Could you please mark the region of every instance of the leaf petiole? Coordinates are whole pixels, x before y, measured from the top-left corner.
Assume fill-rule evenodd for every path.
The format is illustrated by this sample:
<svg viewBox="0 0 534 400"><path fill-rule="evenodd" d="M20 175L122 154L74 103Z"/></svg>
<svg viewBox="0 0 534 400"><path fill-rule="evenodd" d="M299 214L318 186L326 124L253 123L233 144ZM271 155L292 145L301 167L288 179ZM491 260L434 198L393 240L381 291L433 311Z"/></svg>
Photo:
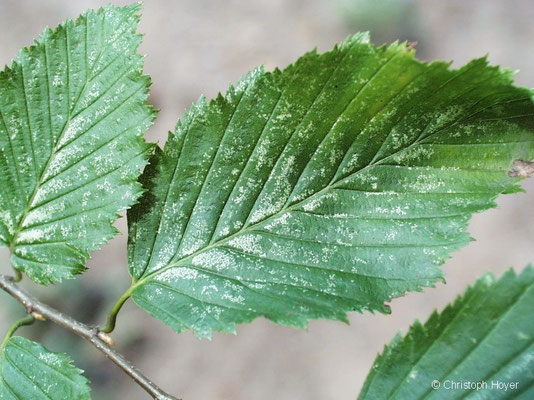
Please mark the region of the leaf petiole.
<svg viewBox="0 0 534 400"><path fill-rule="evenodd" d="M13 278L13 281L16 282L20 282L23 278L22 272L20 270L16 269L14 269L15 275Z"/></svg>
<svg viewBox="0 0 534 400"><path fill-rule="evenodd" d="M108 318L104 326L99 327L99 331L105 333L111 333L115 329L117 316L119 312L124 304L131 296L134 286L131 286L117 301L109 313Z"/></svg>
<svg viewBox="0 0 534 400"><path fill-rule="evenodd" d="M13 323L7 332L0 346L0 354L2 353L8 341L13 335L20 327L30 325L34 323L35 319L32 315L27 315L27 316Z"/></svg>

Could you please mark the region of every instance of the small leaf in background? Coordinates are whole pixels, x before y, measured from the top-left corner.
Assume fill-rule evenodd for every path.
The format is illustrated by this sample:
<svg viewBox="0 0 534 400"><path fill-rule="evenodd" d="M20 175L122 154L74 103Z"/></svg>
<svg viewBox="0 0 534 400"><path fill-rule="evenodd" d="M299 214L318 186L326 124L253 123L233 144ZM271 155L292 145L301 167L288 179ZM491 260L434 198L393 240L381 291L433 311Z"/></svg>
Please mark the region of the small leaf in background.
<svg viewBox="0 0 534 400"><path fill-rule="evenodd" d="M500 398L529 399L534 398L534 269L528 266L519 276L511 269L498 280L490 273L480 279L452 304L445 308L442 313L434 312L424 326L416 320L405 337L397 336L377 358L367 378L359 399L406 399L461 398L494 399ZM473 386L464 387L464 382L472 382ZM473 390L478 382L480 390Z"/></svg>
<svg viewBox="0 0 534 400"><path fill-rule="evenodd" d="M138 4L120 8L111 6L84 14L75 21L67 21L53 30L47 29L30 48L22 50L11 66L0 73L0 243L12 249L11 264L35 281L44 284L60 281L83 271L90 251L97 249L118 232L112 225L118 217L118 212L131 206L141 194L141 187L136 181L151 149L142 136L154 118L154 112L147 104L149 78L142 74L143 57L135 52L142 38L136 31L139 8Z"/></svg>
<svg viewBox="0 0 534 400"><path fill-rule="evenodd" d="M82 371L74 367L70 358L65 354L50 352L40 344L21 337L12 337L7 342L0 356L0 400L90 400L90 390L87 379L83 377Z"/></svg>
<svg viewBox="0 0 534 400"><path fill-rule="evenodd" d="M444 278L439 267L453 252L471 241L465 229L472 214L495 206L497 194L519 192L518 178L508 176L513 160L534 158L534 111L530 91L512 86L512 73L488 65L485 59L476 59L457 71L444 62L422 63L405 44L374 47L364 33L350 38L326 54L309 53L282 71L266 72L260 67L210 103L202 98L178 124L163 150L158 150L141 178L148 192L129 213L129 263L134 282L128 293L138 305L179 332L192 328L199 337L210 337L212 331L234 332L236 323L248 322L261 315L278 323L303 328L312 318L346 319L346 311L390 311L385 302L408 291L418 291Z"/></svg>

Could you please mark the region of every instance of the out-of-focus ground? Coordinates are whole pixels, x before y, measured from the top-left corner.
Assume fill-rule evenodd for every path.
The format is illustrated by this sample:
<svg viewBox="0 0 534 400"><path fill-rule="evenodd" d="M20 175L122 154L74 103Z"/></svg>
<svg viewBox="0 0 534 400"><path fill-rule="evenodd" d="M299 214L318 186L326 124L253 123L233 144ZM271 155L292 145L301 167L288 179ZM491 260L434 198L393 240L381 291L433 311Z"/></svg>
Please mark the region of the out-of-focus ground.
<svg viewBox="0 0 534 400"><path fill-rule="evenodd" d="M149 0L145 2L140 29L145 35L141 51L147 55L145 71L153 77L151 102L161 109L158 120L148 133L148 139L163 144L168 130L172 128L185 109L202 94L212 97L257 65L284 66L315 46L323 52L355 31L370 30L376 43L398 39L418 41L418 56L425 60L439 59L452 60L457 67L474 57L489 54L490 62L522 70L517 76L517 84L534 87L534 54L532 43L534 36L534 3L530 0L416 0L412 1L312 0L193 0L179 1ZM391 315L351 314L351 325L327 321L312 322L307 330L295 330L260 320L239 327L237 336L216 334L211 342L198 340L190 332L178 335L130 303L121 312L115 337L119 349L162 387L186 400L347 400L355 398L377 353L400 329L405 330L415 318L425 320L435 308L441 309L477 277L489 270L499 274L512 265L519 269L534 259L534 184L533 180L524 184L527 194L500 197L499 208L474 217L469 232L478 239L445 264L447 284L393 300ZM125 253L126 237L124 233L92 256L89 271L75 281L48 288L32 288L45 300L87 322L102 322L107 311L129 284ZM10 63L20 47L31 44L46 25L53 26L64 19L107 3L103 1L71 0L0 0L0 64ZM52 350L69 351L93 383L93 398L97 400L148 399L147 395L89 345L48 323L40 323L33 327L21 329L20 334L41 340ZM0 293L0 330L6 330L10 319L22 314L22 309L6 295ZM0 272L9 273L5 249L0 249ZM125 232L125 218L117 223L121 231Z"/></svg>

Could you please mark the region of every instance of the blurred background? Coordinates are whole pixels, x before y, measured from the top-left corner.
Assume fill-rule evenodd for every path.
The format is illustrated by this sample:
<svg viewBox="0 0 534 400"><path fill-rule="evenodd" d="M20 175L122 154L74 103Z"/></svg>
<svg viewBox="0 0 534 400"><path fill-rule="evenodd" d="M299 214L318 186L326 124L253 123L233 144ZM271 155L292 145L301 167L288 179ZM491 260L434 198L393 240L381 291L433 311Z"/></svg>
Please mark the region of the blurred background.
<svg viewBox="0 0 534 400"><path fill-rule="evenodd" d="M324 52L353 32L369 30L376 44L398 40L417 41L418 57L424 60L442 59L454 61L454 66L459 67L472 58L489 54L490 62L519 70L517 84L534 87L534 52L532 48L534 33L534 3L530 0L249 0L189 0L179 1L149 0L145 2L140 30L145 36L141 51L147 55L145 69L153 81L150 101L161 110L157 121L147 134L149 140L164 143L166 135L186 109L202 94L213 97L249 70L262 63L268 68L283 67L314 47ZM393 300L391 315L351 314L349 326L337 322L313 321L307 330L295 330L275 325L261 319L238 328L238 335L215 334L212 341L198 340L192 333L177 334L129 302L120 314L118 327L114 334L118 349L159 385L185 400L297 400L348 400L356 397L376 356L400 329L405 331L415 318L425 320L435 308L441 309L475 279L489 270L499 275L511 265L519 269L534 259L534 183L532 179L524 184L527 194L500 197L499 208L474 217L469 230L477 240L444 265L448 284ZM92 256L88 272L76 280L48 288L40 288L25 282L42 299L88 323L102 323L111 306L129 284L126 262L125 218L116 223L123 234ZM21 47L30 44L47 25L53 27L62 20L75 17L86 9L106 5L107 1L67 0L0 0L0 64L8 64ZM147 395L116 367L85 342L49 323L38 323L32 327L21 329L18 333L41 341L51 350L69 352L91 381L95 400L148 399ZM0 292L0 331L6 331L10 320L23 315L22 308L5 294ZM6 249L0 249L0 273L10 273ZM111 1L118 6L127 2Z"/></svg>

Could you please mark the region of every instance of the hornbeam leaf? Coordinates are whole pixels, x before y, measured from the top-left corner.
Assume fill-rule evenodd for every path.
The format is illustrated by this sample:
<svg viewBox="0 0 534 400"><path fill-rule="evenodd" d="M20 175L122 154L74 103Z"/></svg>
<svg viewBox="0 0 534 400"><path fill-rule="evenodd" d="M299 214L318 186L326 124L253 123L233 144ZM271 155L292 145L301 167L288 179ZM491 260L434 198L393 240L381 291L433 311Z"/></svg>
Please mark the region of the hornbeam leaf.
<svg viewBox="0 0 534 400"><path fill-rule="evenodd" d="M248 322L260 315L281 324L304 327L311 318L346 319L346 311L376 310L388 313L387 300L443 280L440 266L450 254L470 241L465 229L471 214L494 206L497 194L519 192L518 178L507 174L515 159L531 160L534 156L534 110L530 91L512 86L512 73L488 66L485 59L478 59L455 71L443 62L421 63L404 44L378 47L369 44L367 35L356 35L326 54L308 53L283 71L266 72L260 67L210 103L202 98L184 117L162 150L158 150L141 178L148 191L129 213L129 268L134 281L128 293L138 305L179 332L192 327L198 336L209 337L213 330L234 332L236 323Z"/></svg>
<svg viewBox="0 0 534 400"><path fill-rule="evenodd" d="M22 50L11 66L0 73L0 244L8 245L12 252L11 262L15 268L24 272L34 281L45 284L62 280L82 271L90 253L115 235L117 231L111 224L118 218L118 212L131 206L141 194L141 187L136 181L151 149L142 136L154 118L154 111L146 104L149 78L142 75L143 57L135 52L142 38L136 32L139 4L122 8L110 7L88 12L74 21L67 21L53 30L47 29L30 48Z"/></svg>
<svg viewBox="0 0 534 400"><path fill-rule="evenodd" d="M441 314L434 312L424 326L416 320L405 337L398 335L377 358L367 378L359 399L406 399L463 398L492 399L500 398L531 399L534 394L534 268L528 267L518 276L511 269L498 280L490 273L480 279L452 304L445 308Z"/></svg>
<svg viewBox="0 0 534 400"><path fill-rule="evenodd" d="M82 371L74 367L70 358L65 354L51 352L39 344L21 337L10 337L0 354L0 400L90 400L90 390L87 379L82 375Z"/></svg>

